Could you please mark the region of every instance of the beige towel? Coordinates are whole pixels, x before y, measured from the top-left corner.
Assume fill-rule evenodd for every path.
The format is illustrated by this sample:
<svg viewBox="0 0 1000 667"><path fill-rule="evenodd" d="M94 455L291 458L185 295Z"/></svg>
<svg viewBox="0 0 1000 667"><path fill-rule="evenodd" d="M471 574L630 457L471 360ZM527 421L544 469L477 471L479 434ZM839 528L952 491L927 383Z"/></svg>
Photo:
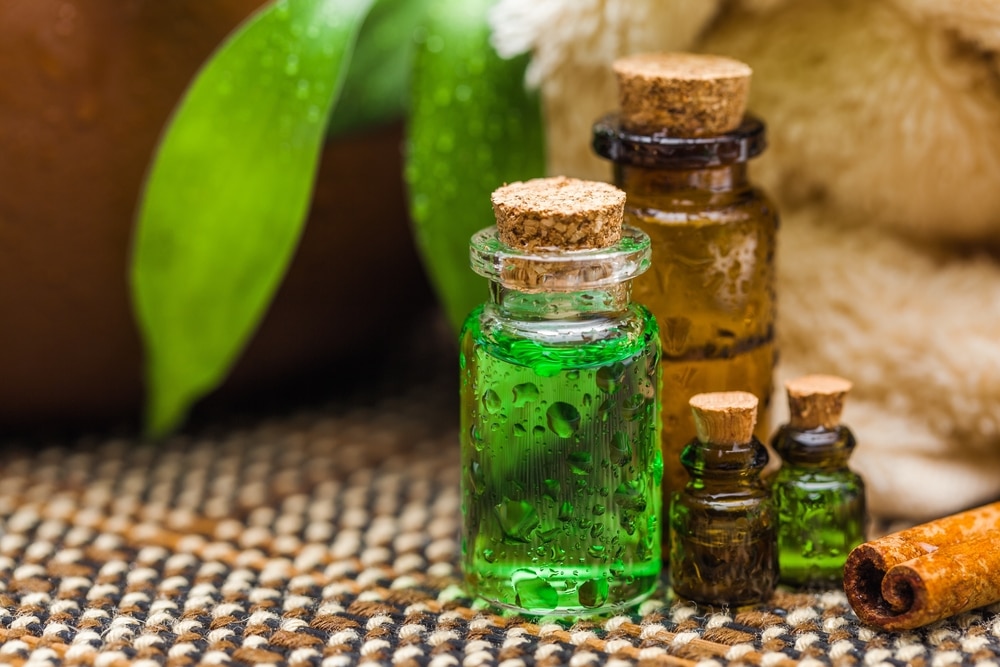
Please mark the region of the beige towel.
<svg viewBox="0 0 1000 667"><path fill-rule="evenodd" d="M591 122L617 105L609 64L617 56L641 51L688 50L719 53L743 59L754 68L750 108L769 122L770 149L753 167L752 175L780 201L783 218L779 249L779 336L782 352L779 379L807 372L835 373L855 381L844 416L861 441L853 462L869 483L871 509L882 518L924 519L1000 497L1000 2L985 0L748 0L724 3L714 0L500 0L490 16L499 53L533 52L527 84L541 86L546 109L551 173L610 179L609 166L591 154L589 142ZM779 395L776 424L787 414Z"/></svg>

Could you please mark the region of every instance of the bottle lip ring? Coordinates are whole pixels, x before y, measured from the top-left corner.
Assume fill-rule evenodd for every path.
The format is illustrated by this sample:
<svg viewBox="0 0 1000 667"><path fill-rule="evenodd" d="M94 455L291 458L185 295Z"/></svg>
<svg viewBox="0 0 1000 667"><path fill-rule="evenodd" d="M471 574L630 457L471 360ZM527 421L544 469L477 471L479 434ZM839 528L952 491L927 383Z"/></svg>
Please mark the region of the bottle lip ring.
<svg viewBox="0 0 1000 667"><path fill-rule="evenodd" d="M760 154L767 146L765 122L750 114L745 114L741 123L737 128L724 134L702 137L671 137L663 133L647 134L632 133L622 129L620 114L614 111L599 119L593 126L592 147L597 154L614 162L643 167L663 167L685 169L722 166L746 161Z"/></svg>
<svg viewBox="0 0 1000 667"><path fill-rule="evenodd" d="M470 242L470 266L475 273L504 286L526 292L573 291L609 287L632 279L646 271L650 267L651 243L647 234L636 227L623 224L621 239L614 245L603 248L572 250L545 248L528 251L513 248L500 241L496 225L481 230L473 235Z"/></svg>

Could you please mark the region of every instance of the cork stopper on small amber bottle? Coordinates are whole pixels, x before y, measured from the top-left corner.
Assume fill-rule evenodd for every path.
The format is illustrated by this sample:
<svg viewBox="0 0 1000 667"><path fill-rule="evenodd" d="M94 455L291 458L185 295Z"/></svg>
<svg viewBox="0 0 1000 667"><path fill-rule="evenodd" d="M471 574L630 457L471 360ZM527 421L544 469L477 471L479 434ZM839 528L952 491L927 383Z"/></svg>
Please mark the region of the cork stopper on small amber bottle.
<svg viewBox="0 0 1000 667"><path fill-rule="evenodd" d="M806 375L786 382L790 411L790 425L795 428L806 430L822 427L833 428L839 425L845 397L852 387L852 382L839 377L828 375Z"/></svg>
<svg viewBox="0 0 1000 667"><path fill-rule="evenodd" d="M746 109L752 71L745 63L721 56L684 53L651 53L634 55L616 60L612 67L618 81L622 126L627 131L641 133L664 133L669 136L696 137L722 134L739 127Z"/></svg>
<svg viewBox="0 0 1000 667"><path fill-rule="evenodd" d="M692 408L698 439L703 442L723 445L748 443L751 439L756 422L758 400L752 393L736 391L738 392L717 392L697 394L690 399L689 404Z"/></svg>
<svg viewBox="0 0 1000 667"><path fill-rule="evenodd" d="M496 189L491 197L500 240L510 247L531 251L540 248L554 248L568 250L609 247L619 242L621 238L625 193L611 184L561 177L552 177L512 183Z"/></svg>

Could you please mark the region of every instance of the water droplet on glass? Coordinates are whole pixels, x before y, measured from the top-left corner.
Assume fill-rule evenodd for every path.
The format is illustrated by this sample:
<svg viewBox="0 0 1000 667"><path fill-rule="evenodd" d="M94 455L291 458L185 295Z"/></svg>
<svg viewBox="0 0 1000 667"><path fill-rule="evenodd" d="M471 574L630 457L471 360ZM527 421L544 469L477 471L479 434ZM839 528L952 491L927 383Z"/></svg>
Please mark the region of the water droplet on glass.
<svg viewBox="0 0 1000 667"><path fill-rule="evenodd" d="M494 414L500 410L502 406L502 402L500 397L493 389L487 389L482 396L482 404L487 413Z"/></svg>
<svg viewBox="0 0 1000 667"><path fill-rule="evenodd" d="M472 461L469 471L469 482L474 495L479 496L485 491L485 476L481 464L477 461Z"/></svg>
<svg viewBox="0 0 1000 667"><path fill-rule="evenodd" d="M544 482L545 489L544 491L545 495L555 500L558 496L561 490L561 485L558 480L552 479L546 479Z"/></svg>
<svg viewBox="0 0 1000 667"><path fill-rule="evenodd" d="M573 452L569 454L568 459L571 471L576 475L587 475L592 470L593 466L592 455L588 452Z"/></svg>
<svg viewBox="0 0 1000 667"><path fill-rule="evenodd" d="M581 402L584 407L591 407L593 400L591 394L585 393L582 397Z"/></svg>
<svg viewBox="0 0 1000 667"><path fill-rule="evenodd" d="M574 511L573 505L569 501L564 501L561 505L559 510L558 519L562 521L568 521L572 520Z"/></svg>
<svg viewBox="0 0 1000 667"><path fill-rule="evenodd" d="M646 397L640 393L636 393L631 396L622 403L622 415L626 420L633 421L642 415L645 410L647 403Z"/></svg>
<svg viewBox="0 0 1000 667"><path fill-rule="evenodd" d="M658 448L654 455L650 466L650 470L655 484L661 484L664 472L664 466L662 452Z"/></svg>
<svg viewBox="0 0 1000 667"><path fill-rule="evenodd" d="M539 392L537 386L532 383L522 383L513 387L513 398L515 407L521 407L538 399Z"/></svg>
<svg viewBox="0 0 1000 667"><path fill-rule="evenodd" d="M515 604L527 610L548 610L553 609L558 605L559 599L558 593L553 586L530 570L522 569L512 572L511 580L516 593Z"/></svg>
<svg viewBox="0 0 1000 667"><path fill-rule="evenodd" d="M470 427L470 440L474 448L478 451L482 451L485 443L478 425L475 424Z"/></svg>
<svg viewBox="0 0 1000 667"><path fill-rule="evenodd" d="M513 427L514 434L518 437L522 437L526 435L527 431L525 427L520 423L516 423Z"/></svg>
<svg viewBox="0 0 1000 667"><path fill-rule="evenodd" d="M620 362L604 366L597 370L595 378L597 386L604 392L610 394L617 392L623 383L626 369L624 364Z"/></svg>
<svg viewBox="0 0 1000 667"><path fill-rule="evenodd" d="M606 509L605 505L600 504L595 504L592 509L592 513L596 516L600 516L606 513Z"/></svg>
<svg viewBox="0 0 1000 667"><path fill-rule="evenodd" d="M540 519L537 511L533 505L527 501L507 499L495 506L495 512L505 536L519 542L528 542L530 533L539 525Z"/></svg>
<svg viewBox="0 0 1000 667"><path fill-rule="evenodd" d="M606 548L602 545L596 544L590 546L587 551L589 555L595 558L601 558L604 554Z"/></svg>
<svg viewBox="0 0 1000 667"><path fill-rule="evenodd" d="M559 361L539 360L533 367L534 372L541 377L554 377L562 371L562 365Z"/></svg>
<svg viewBox="0 0 1000 667"><path fill-rule="evenodd" d="M567 438L572 436L576 431L580 424L580 413L575 407L567 403L559 401L552 404L546 412L547 422L550 430L560 437Z"/></svg>
<svg viewBox="0 0 1000 667"><path fill-rule="evenodd" d="M578 370L573 370L568 372L566 376L568 380L574 381L579 379L580 374Z"/></svg>
<svg viewBox="0 0 1000 667"><path fill-rule="evenodd" d="M618 465L625 465L632 457L632 451L628 436L624 431L616 431L612 437L611 445L612 457Z"/></svg>
<svg viewBox="0 0 1000 667"><path fill-rule="evenodd" d="M647 504L645 496L645 482L640 478L624 482L617 487L614 494L614 502L621 508L636 512L641 512L645 511Z"/></svg>
<svg viewBox="0 0 1000 667"><path fill-rule="evenodd" d="M607 601L609 593L609 582L605 579L590 579L582 584L578 590L578 597L581 605L591 609L599 607Z"/></svg>

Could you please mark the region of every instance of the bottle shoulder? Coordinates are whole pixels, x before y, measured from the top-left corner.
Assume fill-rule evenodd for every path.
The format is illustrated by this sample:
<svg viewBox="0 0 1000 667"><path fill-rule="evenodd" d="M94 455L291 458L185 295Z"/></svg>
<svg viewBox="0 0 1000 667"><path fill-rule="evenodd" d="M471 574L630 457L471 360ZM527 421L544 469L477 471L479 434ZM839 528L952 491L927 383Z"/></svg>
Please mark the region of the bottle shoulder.
<svg viewBox="0 0 1000 667"><path fill-rule="evenodd" d="M685 225L702 227L724 225L740 225L768 230L777 228L779 224L778 210L773 201L762 188L751 185L744 188L721 192L709 191L659 192L655 190L630 191L626 206L626 216L630 223L644 229L643 224Z"/></svg>
<svg viewBox="0 0 1000 667"><path fill-rule="evenodd" d="M771 441L772 448L780 455L785 467L798 467L808 469L846 470L848 460L856 446L856 439L852 431L846 426L842 424L832 428L799 429L787 424L780 426Z"/></svg>
<svg viewBox="0 0 1000 667"><path fill-rule="evenodd" d="M579 368L604 365L609 362L637 356L651 357L658 362L660 353L659 331L655 318L645 306L633 303L621 312L601 315L592 313L584 317L522 320L508 317L492 304L486 303L475 308L467 318L461 334L461 343L463 356L478 351L516 363L531 365L536 362L552 363Z"/></svg>

